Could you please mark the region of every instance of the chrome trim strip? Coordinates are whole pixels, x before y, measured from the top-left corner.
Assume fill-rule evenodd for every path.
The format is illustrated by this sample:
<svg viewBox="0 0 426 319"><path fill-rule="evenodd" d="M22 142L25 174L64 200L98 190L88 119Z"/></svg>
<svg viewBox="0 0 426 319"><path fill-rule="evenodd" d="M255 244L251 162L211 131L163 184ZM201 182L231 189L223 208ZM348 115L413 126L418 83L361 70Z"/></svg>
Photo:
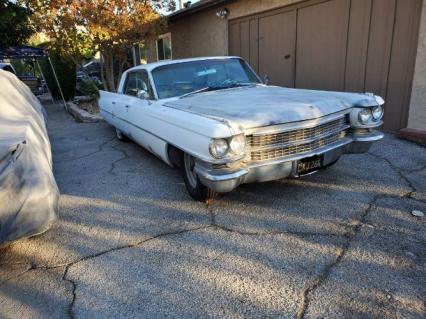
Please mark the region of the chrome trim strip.
<svg viewBox="0 0 426 319"><path fill-rule="evenodd" d="M380 140L384 137L384 133L377 131L375 132L371 132L371 134L369 135L351 135L351 139L352 138L354 142L372 142Z"/></svg>
<svg viewBox="0 0 426 319"><path fill-rule="evenodd" d="M151 132L146 130L139 126L134 124L134 123L129 122L129 121L122 118L108 111L104 110L103 111L110 114L111 114L111 116L133 126L134 127L139 129L161 140L168 143L168 141L167 141L161 137Z"/></svg>
<svg viewBox="0 0 426 319"><path fill-rule="evenodd" d="M231 173L222 174L222 175L213 174L209 173L209 171L203 169L196 165L194 169L195 169L196 173L205 178L211 181L215 181L215 182L231 180L240 178L249 173L250 172L246 169L242 169Z"/></svg>

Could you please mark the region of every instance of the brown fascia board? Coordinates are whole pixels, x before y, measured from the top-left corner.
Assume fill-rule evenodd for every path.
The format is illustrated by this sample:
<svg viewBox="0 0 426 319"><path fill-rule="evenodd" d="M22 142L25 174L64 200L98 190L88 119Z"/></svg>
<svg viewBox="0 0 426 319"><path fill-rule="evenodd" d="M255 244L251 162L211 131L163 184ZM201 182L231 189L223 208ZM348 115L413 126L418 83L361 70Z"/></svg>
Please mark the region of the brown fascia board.
<svg viewBox="0 0 426 319"><path fill-rule="evenodd" d="M237 0L202 0L200 1L195 3L190 6L191 7L181 9L167 16L167 17L169 21L173 21L189 15L191 15L204 10L218 6L225 5L234 2L239 1Z"/></svg>

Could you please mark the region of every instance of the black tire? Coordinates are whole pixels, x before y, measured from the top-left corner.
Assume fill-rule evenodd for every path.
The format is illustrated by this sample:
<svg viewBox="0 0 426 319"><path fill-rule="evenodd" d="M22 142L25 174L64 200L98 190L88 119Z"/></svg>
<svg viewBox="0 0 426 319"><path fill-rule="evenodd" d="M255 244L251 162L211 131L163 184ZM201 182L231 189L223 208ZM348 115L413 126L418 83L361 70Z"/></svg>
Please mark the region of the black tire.
<svg viewBox="0 0 426 319"><path fill-rule="evenodd" d="M187 190L189 194L194 200L202 202L206 202L214 198L216 194L214 191L202 184L199 178L193 170L194 164L194 160L192 156L185 153L183 156L183 162L181 168L184 181Z"/></svg>
<svg viewBox="0 0 426 319"><path fill-rule="evenodd" d="M128 142L129 140L128 138L122 131L117 128L115 128L116 134L117 139L122 142Z"/></svg>

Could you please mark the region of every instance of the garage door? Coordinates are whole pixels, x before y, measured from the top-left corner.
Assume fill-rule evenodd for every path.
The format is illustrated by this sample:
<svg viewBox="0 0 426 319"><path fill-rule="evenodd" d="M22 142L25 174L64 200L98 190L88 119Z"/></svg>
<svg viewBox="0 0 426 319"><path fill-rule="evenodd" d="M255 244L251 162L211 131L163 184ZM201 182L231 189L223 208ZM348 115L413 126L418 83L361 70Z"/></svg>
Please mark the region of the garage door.
<svg viewBox="0 0 426 319"><path fill-rule="evenodd" d="M408 110L414 67L422 0L311 0L268 12L229 21L229 54L243 56L261 76L268 75L272 84L291 87L360 92L375 92L386 99L385 130L394 131L407 126Z"/></svg>

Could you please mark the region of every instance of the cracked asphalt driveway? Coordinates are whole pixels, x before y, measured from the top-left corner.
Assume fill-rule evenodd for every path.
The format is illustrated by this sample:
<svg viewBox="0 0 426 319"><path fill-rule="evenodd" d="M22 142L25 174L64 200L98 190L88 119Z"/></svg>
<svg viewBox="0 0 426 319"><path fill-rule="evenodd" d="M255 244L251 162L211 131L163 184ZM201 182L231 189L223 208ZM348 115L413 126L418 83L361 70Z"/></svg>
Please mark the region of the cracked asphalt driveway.
<svg viewBox="0 0 426 319"><path fill-rule="evenodd" d="M122 143L114 138L113 129L104 123L88 124L77 123L57 105L49 105L49 131L52 144L55 175L61 192L59 221L45 234L18 242L0 251L0 318L300 318L424 318L426 289L426 243L425 218L411 216L411 211L415 209L426 212L426 148L388 136L367 154L343 156L333 167L301 179L244 185L231 193L222 195L208 205L195 202L188 196L179 173L133 143Z"/></svg>

